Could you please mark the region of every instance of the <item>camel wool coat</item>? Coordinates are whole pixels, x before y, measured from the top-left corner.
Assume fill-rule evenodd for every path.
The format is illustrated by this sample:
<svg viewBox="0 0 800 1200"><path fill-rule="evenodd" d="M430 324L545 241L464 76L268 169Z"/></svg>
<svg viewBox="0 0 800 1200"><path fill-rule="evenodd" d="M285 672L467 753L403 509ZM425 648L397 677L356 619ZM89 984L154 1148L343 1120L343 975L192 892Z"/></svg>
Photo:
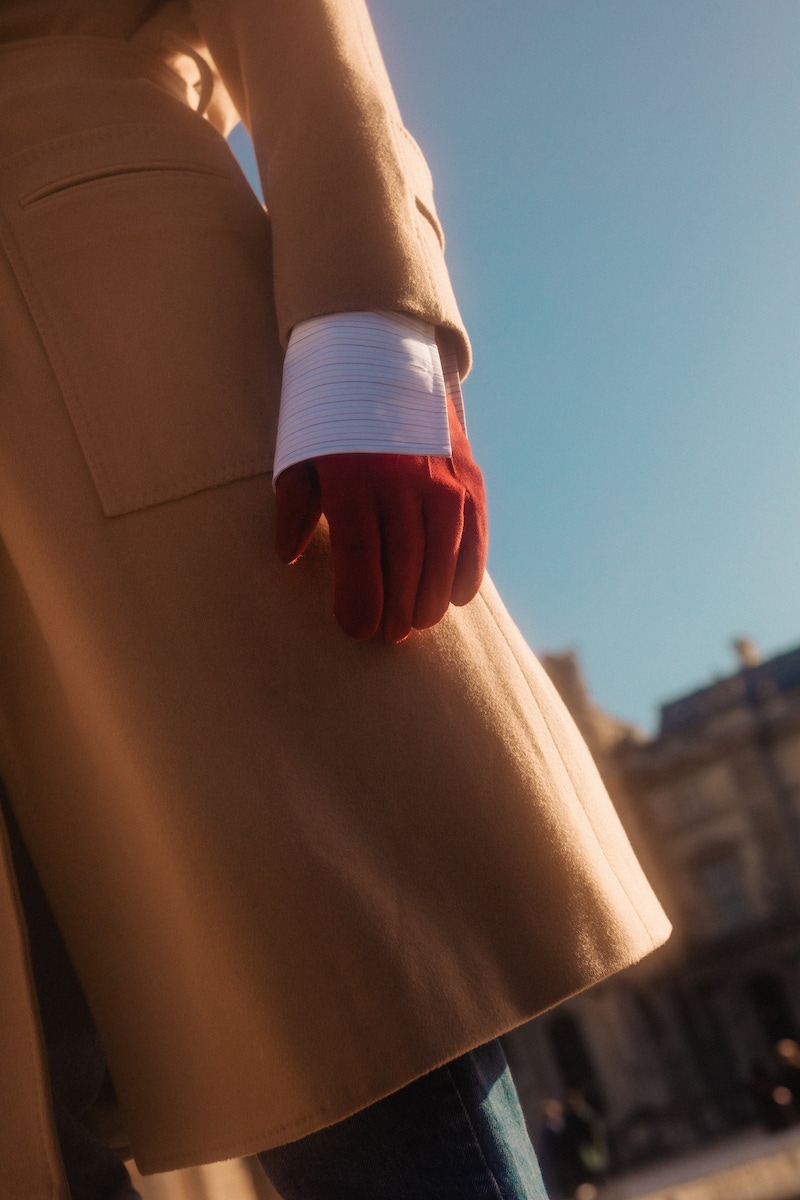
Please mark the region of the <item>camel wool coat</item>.
<svg viewBox="0 0 800 1200"><path fill-rule="evenodd" d="M328 311L381 309L414 312L454 337L464 371L470 354L444 265L427 166L402 125L362 0L118 0L114 3L9 0L0 7L0 676L0 774L101 1033L132 1149L144 1173L256 1152L331 1124L647 954L667 937L668 924L634 857L580 735L488 580L474 602L400 645L354 642L340 633L331 613L331 570L324 522L303 560L288 569L273 554L272 456L284 344L294 323ZM0 1195L18 1200L66 1200L19 899L7 850L0 871ZM239 113L253 133L269 218L248 187L222 135Z"/></svg>

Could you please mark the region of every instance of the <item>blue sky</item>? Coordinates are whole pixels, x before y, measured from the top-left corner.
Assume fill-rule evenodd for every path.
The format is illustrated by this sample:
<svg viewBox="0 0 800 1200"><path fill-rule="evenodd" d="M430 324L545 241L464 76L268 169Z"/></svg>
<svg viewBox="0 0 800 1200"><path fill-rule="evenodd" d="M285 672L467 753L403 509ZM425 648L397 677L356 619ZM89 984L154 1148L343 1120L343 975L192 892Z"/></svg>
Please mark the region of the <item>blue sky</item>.
<svg viewBox="0 0 800 1200"><path fill-rule="evenodd" d="M536 651L575 647L598 703L651 729L657 704L734 668L729 639L749 633L767 654L800 642L800 6L792 0L519 0L490 5L472 0L371 0L370 7L404 117L429 159L448 242L448 263L474 347L476 365L465 387L473 448L488 480L492 541L490 571L517 622Z"/></svg>

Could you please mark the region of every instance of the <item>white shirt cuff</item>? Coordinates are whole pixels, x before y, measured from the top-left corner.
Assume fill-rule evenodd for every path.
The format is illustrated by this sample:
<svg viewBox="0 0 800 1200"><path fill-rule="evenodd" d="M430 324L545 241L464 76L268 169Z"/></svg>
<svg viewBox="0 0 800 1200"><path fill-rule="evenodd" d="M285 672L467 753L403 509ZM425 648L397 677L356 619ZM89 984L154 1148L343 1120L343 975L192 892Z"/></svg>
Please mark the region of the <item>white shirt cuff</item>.
<svg viewBox="0 0 800 1200"><path fill-rule="evenodd" d="M301 322L291 332L284 367L273 482L289 465L321 455L344 452L361 452L448 456L452 455L447 412L448 391L436 342L433 327L418 318L401 313L359 312L326 315Z"/></svg>

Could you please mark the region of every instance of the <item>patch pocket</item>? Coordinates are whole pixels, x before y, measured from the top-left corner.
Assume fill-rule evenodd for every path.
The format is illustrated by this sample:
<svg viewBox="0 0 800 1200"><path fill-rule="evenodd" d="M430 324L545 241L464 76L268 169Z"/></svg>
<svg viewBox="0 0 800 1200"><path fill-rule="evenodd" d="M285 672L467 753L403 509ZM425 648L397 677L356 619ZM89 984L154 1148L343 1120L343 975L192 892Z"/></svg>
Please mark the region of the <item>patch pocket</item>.
<svg viewBox="0 0 800 1200"><path fill-rule="evenodd" d="M269 222L223 139L205 125L189 130L142 124L87 131L36 147L2 163L3 238L61 389L106 516L116 516L187 495L203 489L271 470L282 364L274 309Z"/></svg>

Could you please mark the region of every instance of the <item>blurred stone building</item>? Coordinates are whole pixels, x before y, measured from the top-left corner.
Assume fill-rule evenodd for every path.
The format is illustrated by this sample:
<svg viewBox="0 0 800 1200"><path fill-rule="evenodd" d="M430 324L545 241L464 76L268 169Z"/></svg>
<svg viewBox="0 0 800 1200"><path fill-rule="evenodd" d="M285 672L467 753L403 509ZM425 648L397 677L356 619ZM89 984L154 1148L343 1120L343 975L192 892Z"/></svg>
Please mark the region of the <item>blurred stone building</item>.
<svg viewBox="0 0 800 1200"><path fill-rule="evenodd" d="M774 1045L780 1038L800 1039L800 647L761 663L752 643L738 641L739 671L663 706L658 734L651 739L597 709L590 700L573 654L546 657L544 663L592 749L627 830L676 929L671 941L649 959L551 1011L504 1039L531 1129L536 1130L543 1101L578 1086L602 1112L609 1129L618 1168L720 1135L757 1120L748 1080L758 1064L768 1073L776 1068Z"/></svg>

